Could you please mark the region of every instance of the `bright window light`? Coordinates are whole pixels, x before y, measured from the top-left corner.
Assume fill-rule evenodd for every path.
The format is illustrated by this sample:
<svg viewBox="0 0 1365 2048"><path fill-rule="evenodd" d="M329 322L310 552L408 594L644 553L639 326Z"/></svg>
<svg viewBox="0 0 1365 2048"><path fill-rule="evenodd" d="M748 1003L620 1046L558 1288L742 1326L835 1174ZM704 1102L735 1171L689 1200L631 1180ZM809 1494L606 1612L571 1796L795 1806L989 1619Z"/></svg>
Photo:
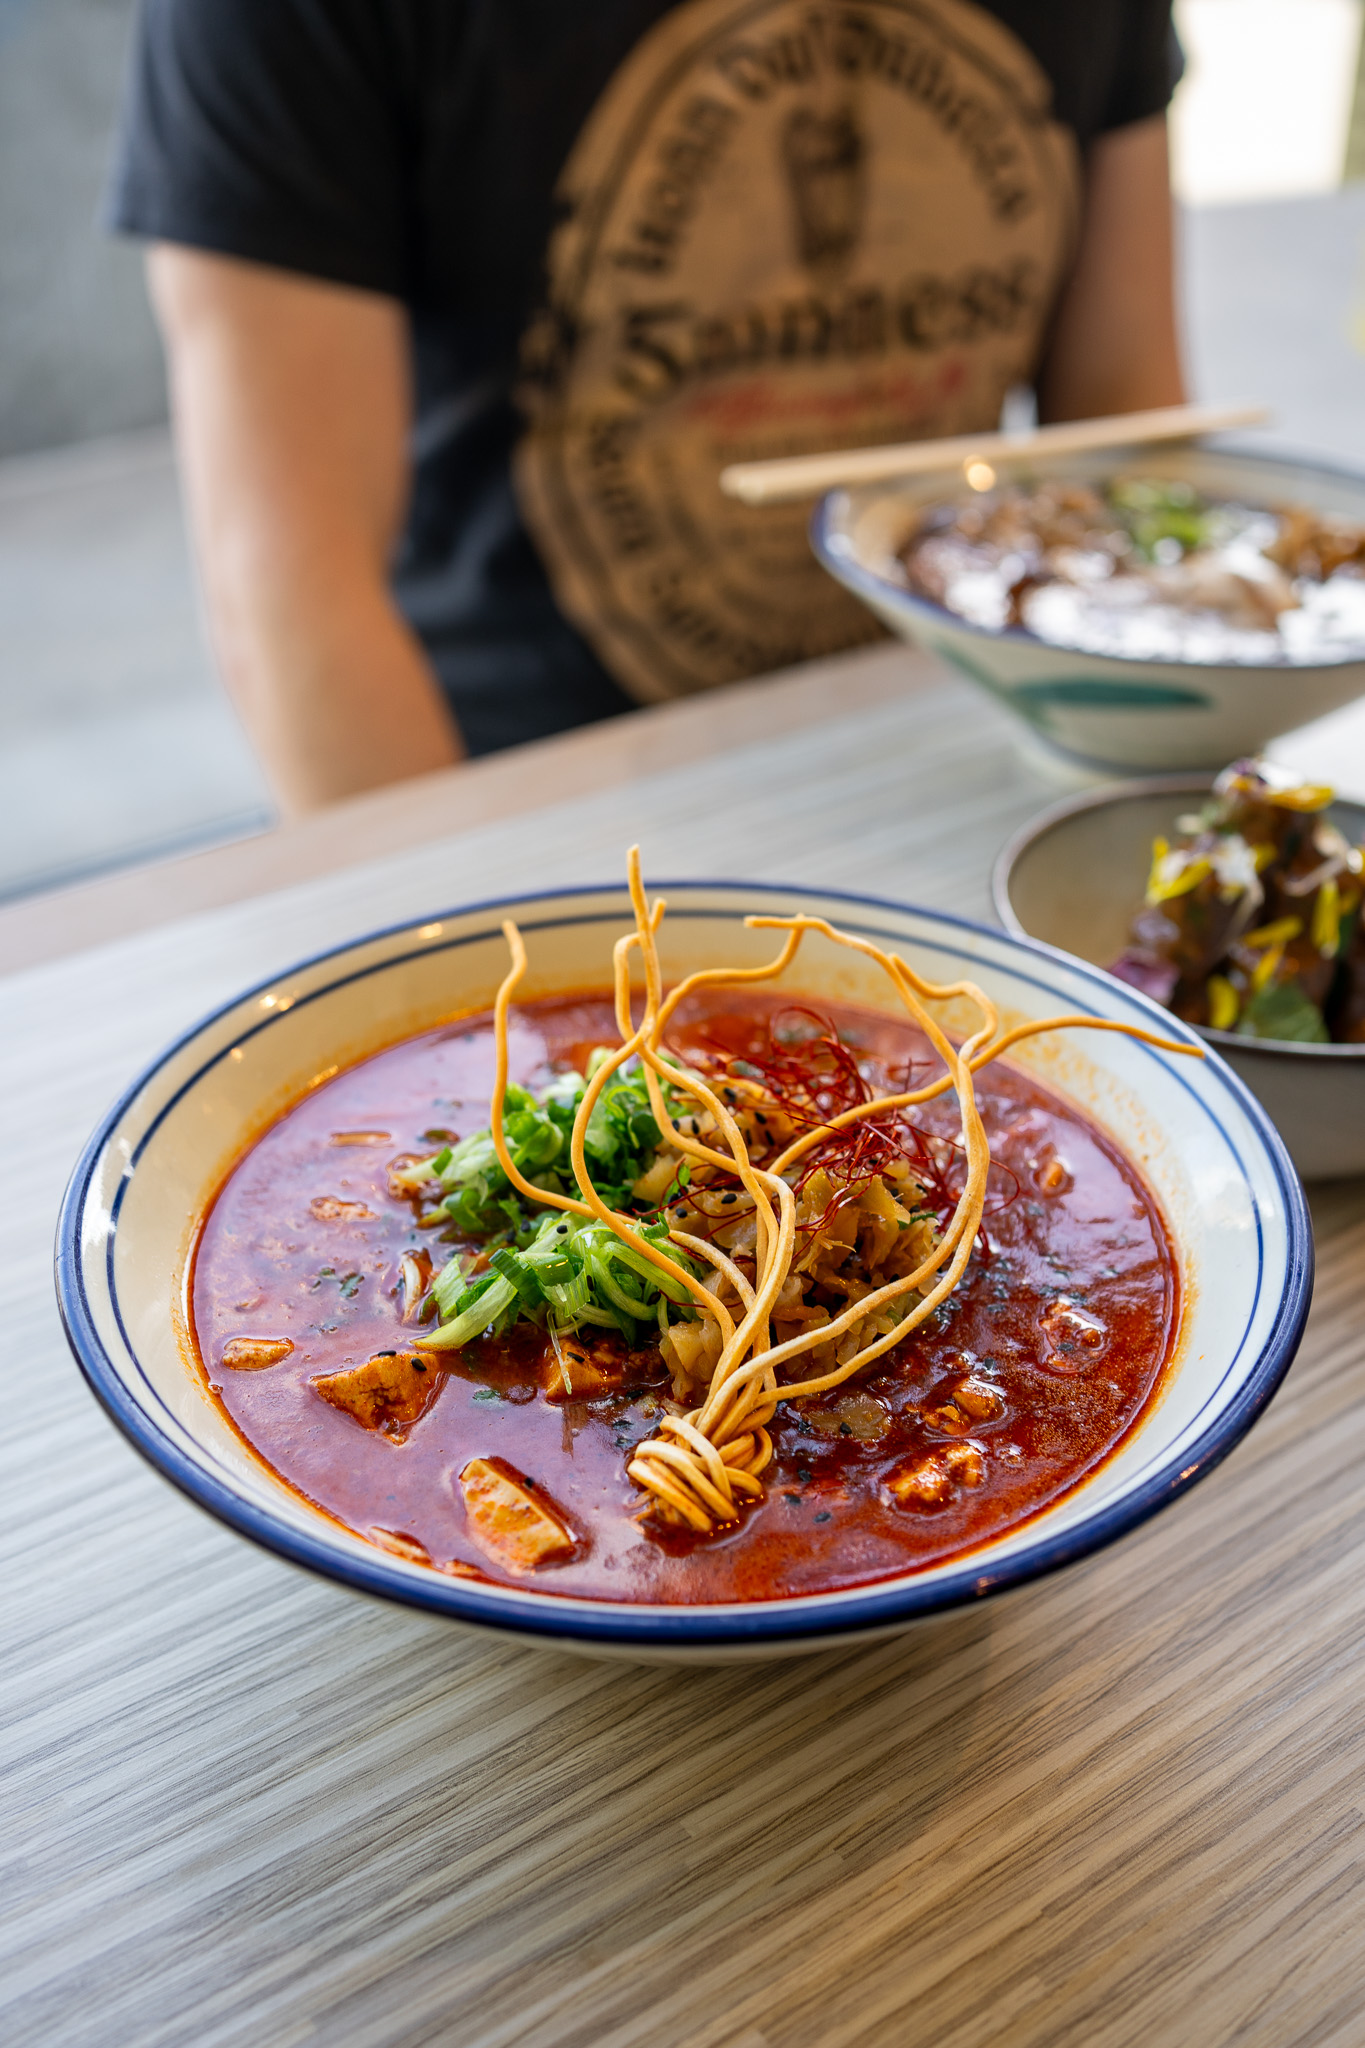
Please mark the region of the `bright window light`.
<svg viewBox="0 0 1365 2048"><path fill-rule="evenodd" d="M1362 31L1362 0L1176 0L1176 19L1188 66L1172 110L1173 177L1177 194L1188 203L1203 204L1304 195L1335 190L1342 181Z"/></svg>

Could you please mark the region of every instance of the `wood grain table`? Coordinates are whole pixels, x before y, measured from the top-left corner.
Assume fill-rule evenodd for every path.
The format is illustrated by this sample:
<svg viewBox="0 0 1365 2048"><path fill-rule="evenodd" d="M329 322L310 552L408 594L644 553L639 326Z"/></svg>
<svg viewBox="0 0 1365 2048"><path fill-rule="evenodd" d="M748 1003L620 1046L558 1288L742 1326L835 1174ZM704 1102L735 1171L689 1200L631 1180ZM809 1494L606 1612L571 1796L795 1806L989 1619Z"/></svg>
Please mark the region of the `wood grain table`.
<svg viewBox="0 0 1365 2048"><path fill-rule="evenodd" d="M207 1520L140 1464L89 1398L60 1337L49 1273L52 1218L77 1147L120 1085L171 1035L244 984L370 926L510 889L613 878L636 835L653 874L740 875L858 887L984 916L989 857L1051 790L1024 765L992 707L906 657L881 653L537 749L532 804L512 762L387 797L276 841L47 905L46 961L0 982L0 1329L3 1586L0 2036L25 2048L675 2048L1356 2048L1365 2038L1365 1485L1365 1182L1315 1195L1320 1277L1307 1340L1283 1390L1249 1439L1206 1483L1117 1547L1042 1583L863 1650L760 1667L686 1672L595 1663L493 1643L301 1576Z"/></svg>

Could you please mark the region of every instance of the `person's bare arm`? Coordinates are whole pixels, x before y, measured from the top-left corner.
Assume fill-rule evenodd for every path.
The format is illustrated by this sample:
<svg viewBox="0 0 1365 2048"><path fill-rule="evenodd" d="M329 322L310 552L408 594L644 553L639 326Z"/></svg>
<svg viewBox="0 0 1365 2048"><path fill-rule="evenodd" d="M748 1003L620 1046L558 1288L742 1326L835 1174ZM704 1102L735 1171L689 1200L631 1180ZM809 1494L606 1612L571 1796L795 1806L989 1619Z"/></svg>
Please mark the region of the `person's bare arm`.
<svg viewBox="0 0 1365 2048"><path fill-rule="evenodd" d="M392 299L178 246L161 245L148 256L151 287L168 350L178 445L212 634L224 674L284 812L293 816L358 791L408 777L459 759L462 745L424 653L390 598L386 574L407 501L410 398L406 314Z"/></svg>
<svg viewBox="0 0 1365 2048"><path fill-rule="evenodd" d="M1039 414L1044 421L1083 418L1180 403L1185 398L1174 299L1172 214L1165 115L1114 130L1091 145L1085 209L1076 263L1059 305L1038 386Z"/></svg>

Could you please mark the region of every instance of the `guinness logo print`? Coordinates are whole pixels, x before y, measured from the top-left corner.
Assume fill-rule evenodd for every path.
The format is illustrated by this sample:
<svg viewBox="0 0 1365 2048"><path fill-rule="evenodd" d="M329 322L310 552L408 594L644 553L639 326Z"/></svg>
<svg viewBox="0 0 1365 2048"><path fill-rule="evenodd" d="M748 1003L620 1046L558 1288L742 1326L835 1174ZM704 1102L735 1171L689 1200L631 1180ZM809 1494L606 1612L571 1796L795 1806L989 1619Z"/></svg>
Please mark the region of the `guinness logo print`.
<svg viewBox="0 0 1365 2048"><path fill-rule="evenodd" d="M876 623L814 563L806 539L807 507L742 508L720 497L717 477L728 462L993 425L1008 385L1032 374L1049 310L1073 244L1080 185L1072 136L1050 118L1047 80L1014 35L967 0L871 0L856 6L789 0L689 0L656 23L611 81L577 142L560 183L564 220L548 251L545 307L525 340L526 431L515 464L520 501L560 603L626 687L643 700L679 695L876 638Z"/></svg>
<svg viewBox="0 0 1365 2048"><path fill-rule="evenodd" d="M814 273L837 273L848 265L860 236L866 195L866 144L851 105L825 117L809 106L795 108L782 126L782 152L793 200L798 259Z"/></svg>

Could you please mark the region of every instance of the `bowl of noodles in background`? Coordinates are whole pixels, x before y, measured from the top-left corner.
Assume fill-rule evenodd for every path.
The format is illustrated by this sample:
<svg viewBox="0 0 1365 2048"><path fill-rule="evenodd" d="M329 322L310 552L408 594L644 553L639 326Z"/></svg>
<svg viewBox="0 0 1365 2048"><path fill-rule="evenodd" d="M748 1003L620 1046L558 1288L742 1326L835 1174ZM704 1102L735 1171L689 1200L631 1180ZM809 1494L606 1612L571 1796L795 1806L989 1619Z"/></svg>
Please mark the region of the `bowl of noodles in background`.
<svg viewBox="0 0 1365 2048"><path fill-rule="evenodd" d="M1365 479L1308 462L1188 444L1055 457L1043 473L970 464L967 481L924 476L830 492L814 512L811 541L822 564L898 635L935 654L1007 707L1055 755L1079 766L1119 773L1208 768L1256 753L1275 737L1348 704L1365 693Z"/></svg>
<svg viewBox="0 0 1365 2048"><path fill-rule="evenodd" d="M630 924L630 900L619 886L569 891L439 914L355 941L272 979L196 1025L134 1081L93 1136L71 1180L59 1227L56 1286L68 1338L90 1385L116 1424L167 1479L241 1535L346 1587L526 1642L626 1658L712 1662L790 1654L904 1629L935 1613L1027 1582L1123 1536L1212 1468L1238 1442L1271 1397L1298 1347L1312 1289L1312 1238L1300 1184L1268 1118L1223 1060L1180 1054L1198 1038L1140 994L1082 962L949 916L864 897L754 884L670 884L660 952L667 984L702 967L741 970L772 958L772 932L751 929L747 916L814 914L901 956L933 983L977 982L1009 1025L1066 1014L1171 1037L1175 1050L1109 1030L1066 1030L1027 1040L1009 1053L1012 1067L1070 1105L1128 1161L1158 1206L1179 1274L1179 1319L1161 1378L1138 1420L1079 1484L992 1539L913 1571L792 1597L664 1602L559 1596L547 1580L500 1583L428 1568L403 1549L378 1548L284 1482L228 1419L198 1367L190 1331L192 1263L202 1225L227 1177L275 1121L327 1081L399 1042L489 1009L508 966L502 918L515 917L530 963L516 1002L611 986L613 946ZM775 988L793 1003L897 1008L871 963L814 935ZM971 1029L970 1015L951 1001L937 1012L950 1034Z"/></svg>

